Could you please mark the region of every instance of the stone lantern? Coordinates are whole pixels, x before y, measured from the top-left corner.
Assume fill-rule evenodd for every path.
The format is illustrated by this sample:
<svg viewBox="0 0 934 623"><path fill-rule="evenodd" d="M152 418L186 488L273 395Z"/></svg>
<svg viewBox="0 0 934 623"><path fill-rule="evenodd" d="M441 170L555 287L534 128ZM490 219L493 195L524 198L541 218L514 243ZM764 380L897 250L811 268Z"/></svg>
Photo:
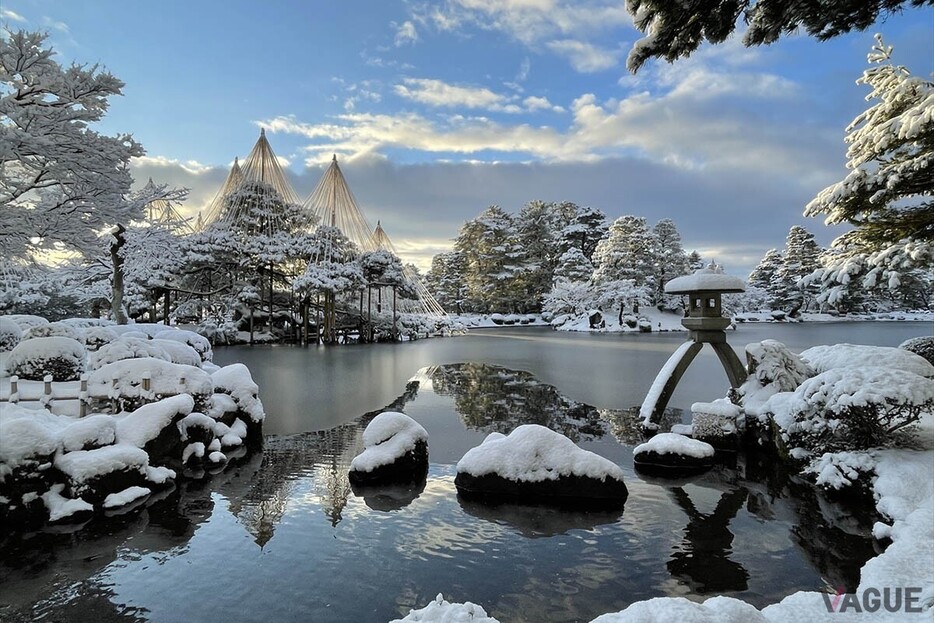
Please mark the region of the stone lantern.
<svg viewBox="0 0 934 623"><path fill-rule="evenodd" d="M736 354L727 343L725 329L730 326L731 320L722 316L722 294L744 292L745 282L737 277L725 274L720 266L712 263L705 268L698 270L692 275L677 277L664 285L664 293L686 295L689 299L685 317L681 321L683 326L689 330L691 339L681 345L669 359L658 375L643 403L640 412L644 425L651 429L664 411L680 379L704 344L710 344L715 350L733 388L739 387L746 379L745 369Z"/></svg>

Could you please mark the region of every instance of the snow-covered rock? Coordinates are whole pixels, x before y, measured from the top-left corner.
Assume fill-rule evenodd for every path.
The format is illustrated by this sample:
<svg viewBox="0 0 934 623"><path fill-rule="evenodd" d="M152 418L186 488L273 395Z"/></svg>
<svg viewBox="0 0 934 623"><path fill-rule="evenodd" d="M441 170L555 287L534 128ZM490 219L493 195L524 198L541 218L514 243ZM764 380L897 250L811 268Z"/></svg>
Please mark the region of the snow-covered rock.
<svg viewBox="0 0 934 623"><path fill-rule="evenodd" d="M899 345L899 348L907 350L925 358L929 363L934 364L934 335L920 336L906 340Z"/></svg>
<svg viewBox="0 0 934 623"><path fill-rule="evenodd" d="M800 356L807 363L818 373L837 368L870 367L887 367L913 373L928 378L934 378L934 366L923 357L902 348L847 344L840 344L816 346L803 351Z"/></svg>
<svg viewBox="0 0 934 623"><path fill-rule="evenodd" d="M55 381L66 381L77 380L85 368L86 351L83 345L75 339L64 337L41 337L22 341L10 351L6 365L9 373L30 380L42 380L47 375L51 375Z"/></svg>
<svg viewBox="0 0 934 623"><path fill-rule="evenodd" d="M116 442L116 422L114 418L108 415L98 414L77 419L63 428L60 433L63 452L69 452L93 449L112 444Z"/></svg>
<svg viewBox="0 0 934 623"><path fill-rule="evenodd" d="M499 623L496 619L489 617L483 608L470 602L462 603L452 603L443 599L443 595L439 593L435 599L423 608L411 611L404 619L395 619L389 623Z"/></svg>
<svg viewBox="0 0 934 623"><path fill-rule="evenodd" d="M660 433L653 436L646 442L635 447L633 451L634 463L638 468L651 470L657 468L664 470L679 471L689 471L709 468L713 462L715 454L715 448L708 443L673 433Z"/></svg>
<svg viewBox="0 0 934 623"><path fill-rule="evenodd" d="M115 416L117 442L124 444L129 444L148 451L159 457L179 454L181 450L181 441L178 429L172 425L191 413L194 407L194 400L189 394L181 394L140 406L134 411Z"/></svg>
<svg viewBox="0 0 934 623"><path fill-rule="evenodd" d="M16 404L5 404L0 412L0 482L13 469L27 462L38 464L49 460L61 446L61 436L53 423L58 418L49 412L27 409Z"/></svg>
<svg viewBox="0 0 934 623"><path fill-rule="evenodd" d="M622 611L597 617L590 623L765 623L771 621L763 616L754 606L733 598L725 597L713 597L700 604L682 597L661 597L634 603Z"/></svg>
<svg viewBox="0 0 934 623"><path fill-rule="evenodd" d="M254 445L262 440L262 423L265 418L265 410L258 396L258 387L253 380L248 368L244 364L236 363L219 369L211 374L210 378L214 386L214 393L209 410L203 411L216 420L221 421L231 427L238 421L246 425L247 430L240 437Z"/></svg>
<svg viewBox="0 0 934 623"><path fill-rule="evenodd" d="M496 433L490 434L481 445L468 451L458 463L455 484L460 492L482 496L512 498L558 502L575 502L608 505L622 505L628 495L621 468L611 461L591 452L581 449L565 436L539 425L521 425L506 436Z"/></svg>
<svg viewBox="0 0 934 623"><path fill-rule="evenodd" d="M62 492L65 488L63 484L57 484L41 496L49 514L49 521L55 523L72 521L76 522L85 521L93 512L93 506L81 498L74 499L63 497Z"/></svg>
<svg viewBox="0 0 934 623"><path fill-rule="evenodd" d="M75 497L79 496L92 503L101 503L111 492L121 491L129 487L145 485L149 458L145 451L129 444L118 444L95 449L72 452L56 456L54 466L67 477L67 488Z"/></svg>
<svg viewBox="0 0 934 623"><path fill-rule="evenodd" d="M105 509L111 509L120 508L126 506L150 495L151 491L148 487L133 486L119 492L108 495L101 506Z"/></svg>
<svg viewBox="0 0 934 623"><path fill-rule="evenodd" d="M351 463L349 477L352 484L361 485L382 483L393 481L412 480L425 475L428 467L428 433L421 425L407 415L397 412L385 412L376 416L367 426L363 433L364 451L355 457Z"/></svg>

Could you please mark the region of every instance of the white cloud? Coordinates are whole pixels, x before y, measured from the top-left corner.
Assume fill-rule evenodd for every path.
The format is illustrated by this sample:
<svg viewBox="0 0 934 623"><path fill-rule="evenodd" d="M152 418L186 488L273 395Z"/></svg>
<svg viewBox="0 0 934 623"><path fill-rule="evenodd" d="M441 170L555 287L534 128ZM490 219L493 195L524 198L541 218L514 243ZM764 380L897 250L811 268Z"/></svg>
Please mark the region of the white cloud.
<svg viewBox="0 0 934 623"><path fill-rule="evenodd" d="M523 99L523 104L529 112L534 112L540 110L547 110L558 113L566 112L564 108L560 106L552 104L547 97L542 97L530 96Z"/></svg>
<svg viewBox="0 0 934 623"><path fill-rule="evenodd" d="M3 8L0 8L0 17L13 21L20 22L26 22L27 20L21 15L11 10Z"/></svg>
<svg viewBox="0 0 934 623"><path fill-rule="evenodd" d="M434 107L459 107L491 109L502 106L508 102L508 98L483 87L468 87L453 85L434 79L405 78L402 85L395 85L394 92L401 97Z"/></svg>
<svg viewBox="0 0 934 623"><path fill-rule="evenodd" d="M48 17L43 17L42 22L43 26L51 29L56 30L64 34L70 33L70 27L66 23L59 21L53 19Z"/></svg>
<svg viewBox="0 0 934 623"><path fill-rule="evenodd" d="M419 37L415 25L412 21L406 21L397 26L396 33L394 39L394 43L397 48L408 44L413 44L417 42Z"/></svg>
<svg viewBox="0 0 934 623"><path fill-rule="evenodd" d="M523 82L527 80L529 76L531 68L531 63L530 58L527 56L522 59L520 66L515 78L515 82L519 83Z"/></svg>
<svg viewBox="0 0 934 623"><path fill-rule="evenodd" d="M593 73L609 69L617 65L619 55L618 51L602 49L589 43L571 39L549 41L545 44L551 51L567 59L575 70L581 73Z"/></svg>
<svg viewBox="0 0 934 623"><path fill-rule="evenodd" d="M172 159L162 156L143 156L131 159L134 167L147 167L180 168L188 173L195 175L199 175L211 171L213 167L202 164L194 160L181 161L176 159Z"/></svg>

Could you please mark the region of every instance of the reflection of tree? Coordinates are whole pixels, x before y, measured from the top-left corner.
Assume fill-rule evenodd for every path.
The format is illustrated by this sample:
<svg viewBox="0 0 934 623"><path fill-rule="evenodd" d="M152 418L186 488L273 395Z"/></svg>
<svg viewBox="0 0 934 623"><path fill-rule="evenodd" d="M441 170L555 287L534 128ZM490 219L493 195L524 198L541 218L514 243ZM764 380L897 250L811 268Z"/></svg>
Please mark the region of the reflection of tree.
<svg viewBox="0 0 934 623"><path fill-rule="evenodd" d="M453 396L456 408L466 427L485 432L499 432L508 433L521 424L539 424L564 435L576 442L598 438L606 434L606 426L595 408L569 399L560 394L556 388L539 382L530 373L479 363L462 363L436 367L431 376L435 394Z"/></svg>
<svg viewBox="0 0 934 623"><path fill-rule="evenodd" d="M674 552L666 565L672 575L686 581L693 591L701 594L713 592L738 591L746 590L749 575L743 566L728 558L734 537L729 528L729 524L743 506L749 492L744 488L738 488L722 493L714 511L709 514L699 513L691 499L680 486L670 490L676 502L688 516L689 522L684 531L684 540L679 550Z"/></svg>
<svg viewBox="0 0 934 623"><path fill-rule="evenodd" d="M627 409L599 409L599 416L608 423L610 432L618 442L627 445L638 445L645 441L645 430L643 424L643 419L639 416L640 407L634 407ZM671 430L672 425L682 423L683 410L674 408L666 408L658 421L659 427L658 432L666 432Z"/></svg>

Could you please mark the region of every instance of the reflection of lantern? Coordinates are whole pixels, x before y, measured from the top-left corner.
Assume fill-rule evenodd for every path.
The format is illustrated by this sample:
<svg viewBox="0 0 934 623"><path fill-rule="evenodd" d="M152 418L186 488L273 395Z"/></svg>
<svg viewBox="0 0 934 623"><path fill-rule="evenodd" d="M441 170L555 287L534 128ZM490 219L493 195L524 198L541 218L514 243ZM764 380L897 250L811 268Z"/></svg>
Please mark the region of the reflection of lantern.
<svg viewBox="0 0 934 623"><path fill-rule="evenodd" d="M659 374L652 388L658 387L663 375L668 375L660 391L651 391L643 403L640 414L645 424L650 425L664 410L680 378L705 343L710 343L715 350L726 372L732 387L736 388L745 381L746 373L739 359L727 343L725 330L731 323L731 319L722 316L722 293L736 293L745 291L745 284L742 279L722 273L722 268L713 264L692 274L676 278L665 284L665 293L687 295L689 300L686 316L681 321L683 326L690 330L691 340L682 345L671 357Z"/></svg>

